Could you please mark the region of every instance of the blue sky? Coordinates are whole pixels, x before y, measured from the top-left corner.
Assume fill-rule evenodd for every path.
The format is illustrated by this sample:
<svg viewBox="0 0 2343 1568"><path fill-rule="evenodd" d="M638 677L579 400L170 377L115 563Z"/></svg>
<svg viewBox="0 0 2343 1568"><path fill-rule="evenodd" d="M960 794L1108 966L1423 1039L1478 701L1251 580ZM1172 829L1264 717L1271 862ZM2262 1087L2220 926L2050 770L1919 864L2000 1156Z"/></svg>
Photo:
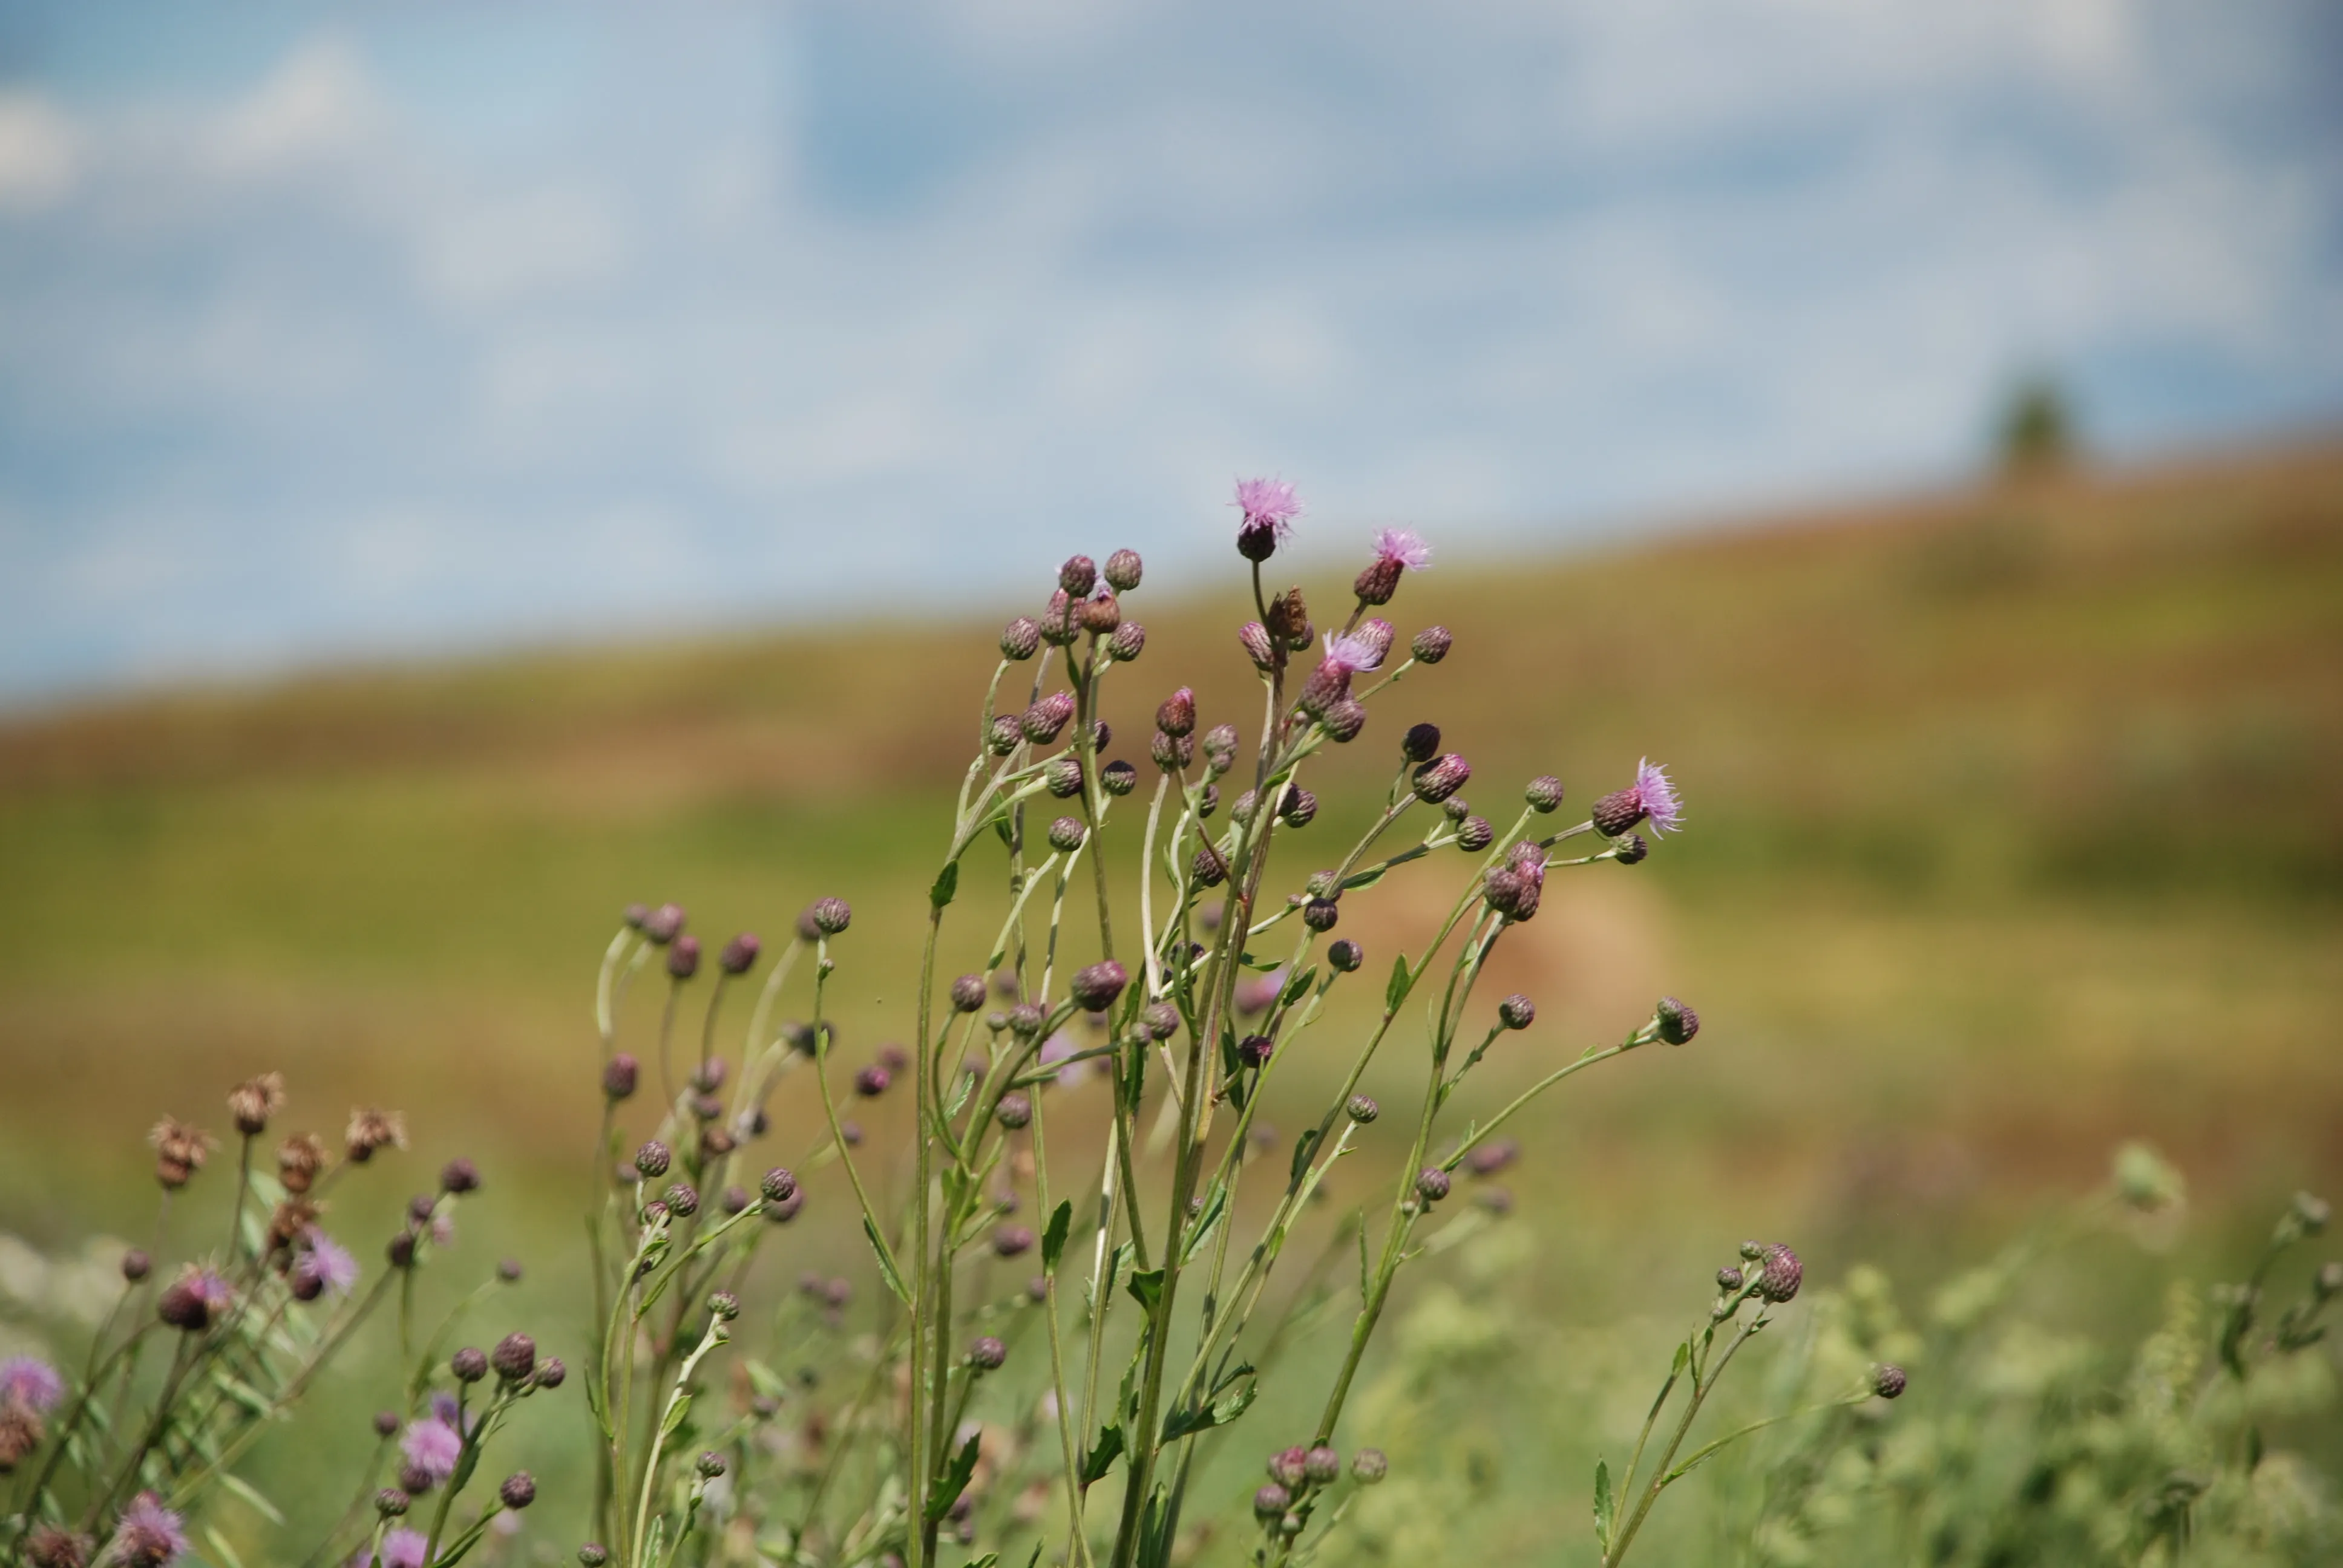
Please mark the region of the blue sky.
<svg viewBox="0 0 2343 1568"><path fill-rule="evenodd" d="M2343 404L2343 14L2318 0L1639 0L1639 4L1215 5L977 0L967 4L632 6L10 5L0 25L0 702L305 662L837 614L883 598L943 606L1017 593L1068 550L1138 543L1173 581L1226 566L1229 481L1262 470L1296 481L1324 542L1407 521L1463 560L1811 497L1942 481L1973 466L1996 398L2028 369L2054 369L2075 392L2096 446L2117 456L2335 423Z"/></svg>

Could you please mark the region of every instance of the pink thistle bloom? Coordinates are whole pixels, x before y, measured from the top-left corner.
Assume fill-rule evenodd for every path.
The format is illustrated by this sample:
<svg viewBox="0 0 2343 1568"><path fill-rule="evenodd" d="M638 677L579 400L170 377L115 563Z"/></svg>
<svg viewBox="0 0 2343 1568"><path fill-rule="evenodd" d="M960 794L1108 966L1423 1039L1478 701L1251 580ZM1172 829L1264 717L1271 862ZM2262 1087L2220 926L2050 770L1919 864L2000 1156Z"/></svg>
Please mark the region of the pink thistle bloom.
<svg viewBox="0 0 2343 1568"><path fill-rule="evenodd" d="M1385 645L1372 635L1353 634L1338 638L1330 631L1324 638L1325 653L1324 663L1346 673L1369 672L1378 668L1383 659Z"/></svg>
<svg viewBox="0 0 2343 1568"><path fill-rule="evenodd" d="M435 1483L445 1482L453 1474L462 1450L463 1440L452 1423L436 1417L409 1422L401 1439L401 1452L407 1462L432 1478Z"/></svg>
<svg viewBox="0 0 2343 1568"><path fill-rule="evenodd" d="M307 1233L307 1253L304 1263L332 1294L346 1295L356 1283L359 1276L359 1265L352 1254L321 1230L312 1227Z"/></svg>
<svg viewBox="0 0 2343 1568"><path fill-rule="evenodd" d="M1058 1071L1057 1081L1061 1087L1072 1088L1081 1084L1086 1077L1090 1064L1086 1061L1068 1061L1079 1050L1076 1044L1063 1030L1051 1036L1041 1048L1038 1058L1040 1064L1046 1067L1066 1062Z"/></svg>
<svg viewBox="0 0 2343 1568"><path fill-rule="evenodd" d="M57 1405L66 1389L62 1376L45 1362L32 1356L16 1356L0 1362L0 1404L15 1403L43 1413Z"/></svg>
<svg viewBox="0 0 2343 1568"><path fill-rule="evenodd" d="M1377 558L1410 570L1426 570L1432 563L1432 547L1413 530L1387 528L1378 530L1373 540Z"/></svg>
<svg viewBox="0 0 2343 1568"><path fill-rule="evenodd" d="M1274 1003L1282 991L1286 978L1284 970L1281 968L1258 976L1240 980L1237 986L1234 1000L1236 1010L1241 1016L1251 1016L1261 1013Z"/></svg>
<svg viewBox="0 0 2343 1568"><path fill-rule="evenodd" d="M428 1233L433 1244L444 1249L452 1245L457 1233L452 1214L441 1213L435 1216L430 1223Z"/></svg>
<svg viewBox="0 0 2343 1568"><path fill-rule="evenodd" d="M1258 477L1237 482L1235 504L1242 511L1245 523L1271 527L1277 541L1282 543L1292 536L1292 520L1301 514L1302 508L1292 485L1280 479Z"/></svg>
<svg viewBox="0 0 2343 1568"><path fill-rule="evenodd" d="M108 1547L107 1555L115 1561L142 1568L163 1568L186 1553L189 1544L181 1515L163 1506L160 1497L153 1492L140 1492L120 1515L114 1542Z"/></svg>
<svg viewBox="0 0 2343 1568"><path fill-rule="evenodd" d="M1680 829L1682 821L1681 805L1674 787L1662 766L1651 764L1644 759L1639 764L1633 789L1656 835Z"/></svg>
<svg viewBox="0 0 2343 1568"><path fill-rule="evenodd" d="M413 1528L400 1527L387 1532L384 1538L380 1558L381 1568L424 1568L428 1546L427 1536Z"/></svg>

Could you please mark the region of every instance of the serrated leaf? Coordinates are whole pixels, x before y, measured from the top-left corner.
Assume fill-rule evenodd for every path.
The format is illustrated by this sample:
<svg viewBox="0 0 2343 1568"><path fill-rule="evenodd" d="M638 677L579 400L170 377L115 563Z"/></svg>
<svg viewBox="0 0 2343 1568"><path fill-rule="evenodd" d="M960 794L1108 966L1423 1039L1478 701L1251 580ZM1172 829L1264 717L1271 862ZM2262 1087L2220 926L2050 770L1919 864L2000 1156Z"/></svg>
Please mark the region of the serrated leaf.
<svg viewBox="0 0 2343 1568"><path fill-rule="evenodd" d="M1070 1200L1061 1201L1053 1211L1046 1228L1042 1242L1042 1260L1045 1272L1054 1273L1062 1256L1072 1221L1072 1205Z"/></svg>
<svg viewBox="0 0 2343 1568"><path fill-rule="evenodd" d="M669 1403L663 1416L660 1430L662 1436L672 1434L687 1417L693 1402L693 1396L687 1394L678 1394Z"/></svg>
<svg viewBox="0 0 2343 1568"><path fill-rule="evenodd" d="M1258 1381L1247 1380L1230 1392L1202 1405L1172 1412L1165 1422L1162 1439L1166 1442L1232 1422L1252 1403L1258 1393Z"/></svg>
<svg viewBox="0 0 2343 1568"><path fill-rule="evenodd" d="M930 900L932 908L940 910L951 903L956 894L960 866L958 859L945 865L935 879L930 892Z"/></svg>
<svg viewBox="0 0 2343 1568"><path fill-rule="evenodd" d="M946 1470L933 1483L927 1502L925 1518L931 1523L941 1520L965 1490L976 1466L980 1453L980 1433L972 1433L954 1455Z"/></svg>
<svg viewBox="0 0 2343 1568"><path fill-rule="evenodd" d="M1606 1462L1599 1461L1594 1476L1594 1515L1599 1553L1606 1556L1609 1553L1615 1519L1615 1501Z"/></svg>
<svg viewBox="0 0 2343 1568"><path fill-rule="evenodd" d="M1151 1312L1154 1310L1161 1299L1166 1272L1161 1267L1142 1272L1134 1272L1128 1282L1127 1288L1131 1296Z"/></svg>
<svg viewBox="0 0 2343 1568"><path fill-rule="evenodd" d="M1224 1184L1216 1180L1207 1194L1203 1207L1183 1241L1182 1262L1183 1266L1192 1261L1225 1215L1229 1198Z"/></svg>
<svg viewBox="0 0 2343 1568"><path fill-rule="evenodd" d="M957 1115L966 1105L977 1084L977 1076L971 1072L963 1072L958 1078L943 1113L947 1121Z"/></svg>
<svg viewBox="0 0 2343 1568"><path fill-rule="evenodd" d="M1395 960L1393 972L1386 988L1385 1012L1395 1012L1404 999L1410 987L1410 966L1403 955Z"/></svg>
<svg viewBox="0 0 2343 1568"><path fill-rule="evenodd" d="M1125 1445L1121 1424L1111 1424L1102 1430L1096 1444L1082 1456L1079 1473L1081 1483L1085 1486L1094 1484L1108 1473L1116 1459L1122 1453Z"/></svg>
<svg viewBox="0 0 2343 1568"><path fill-rule="evenodd" d="M873 1251L883 1281L890 1291L907 1307L912 1305L910 1293L900 1278L890 1254L871 1221L866 1216L863 1221L863 1228Z"/></svg>
<svg viewBox="0 0 2343 1568"><path fill-rule="evenodd" d="M272 1523L281 1528L286 1523L286 1518L273 1503L241 1477L231 1472L221 1472L216 1477L222 1487L243 1501Z"/></svg>

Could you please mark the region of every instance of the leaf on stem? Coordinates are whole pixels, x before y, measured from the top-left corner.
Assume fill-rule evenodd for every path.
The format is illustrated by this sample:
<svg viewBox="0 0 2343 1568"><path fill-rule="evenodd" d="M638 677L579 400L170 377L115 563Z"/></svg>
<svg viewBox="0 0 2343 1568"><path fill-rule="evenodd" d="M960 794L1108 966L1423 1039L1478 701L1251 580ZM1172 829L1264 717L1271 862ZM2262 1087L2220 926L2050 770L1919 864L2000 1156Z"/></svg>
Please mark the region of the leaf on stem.
<svg viewBox="0 0 2343 1568"><path fill-rule="evenodd" d="M1258 1380L1247 1379L1232 1391L1201 1406L1172 1412L1166 1419L1162 1441L1167 1443L1190 1435L1233 1422L1252 1403L1258 1393Z"/></svg>
<svg viewBox="0 0 2343 1568"><path fill-rule="evenodd" d="M907 1307L912 1304L911 1295L900 1277L890 1253L872 1221L866 1216L863 1222L864 1231L872 1249L883 1281L893 1294Z"/></svg>
<svg viewBox="0 0 2343 1568"><path fill-rule="evenodd" d="M1411 984L1410 966L1403 955L1394 960L1394 967L1386 989L1385 1012L1395 1012L1406 995Z"/></svg>
<svg viewBox="0 0 2343 1568"><path fill-rule="evenodd" d="M1599 1553L1608 1556L1615 1522L1615 1500L1606 1462L1599 1461L1594 1475L1594 1514Z"/></svg>
<svg viewBox="0 0 2343 1568"><path fill-rule="evenodd" d="M1045 1272L1054 1273L1062 1256L1072 1221L1072 1204L1069 1199L1056 1206L1047 1225L1042 1241L1042 1261Z"/></svg>
<svg viewBox="0 0 2343 1568"><path fill-rule="evenodd" d="M693 1402L693 1396L679 1392L669 1403L662 1418L660 1432L662 1437L672 1435L687 1417Z"/></svg>
<svg viewBox="0 0 2343 1568"><path fill-rule="evenodd" d="M926 1503L925 1517L930 1524L943 1519L966 1488L973 1473L979 1458L981 1433L972 1433L954 1455L945 1472L934 1483Z"/></svg>
<svg viewBox="0 0 2343 1568"><path fill-rule="evenodd" d="M1165 1281L1165 1270L1160 1267L1151 1271L1132 1273L1127 1284L1128 1291L1147 1311L1153 1312L1161 1301Z"/></svg>
<svg viewBox="0 0 2343 1568"><path fill-rule="evenodd" d="M1102 1430L1097 1442L1082 1456L1079 1474L1081 1483L1086 1487L1095 1483L1107 1474L1124 1449L1124 1440L1121 1424L1109 1424Z"/></svg>
<svg viewBox="0 0 2343 1568"><path fill-rule="evenodd" d="M1224 1183L1215 1180L1208 1194L1203 1207L1184 1240L1182 1261L1183 1265L1192 1262L1224 1215L1227 1207L1228 1196Z"/></svg>
<svg viewBox="0 0 2343 1568"><path fill-rule="evenodd" d="M946 864L936 877L930 892L930 908L940 910L952 902L955 896L959 879L960 862L956 859Z"/></svg>

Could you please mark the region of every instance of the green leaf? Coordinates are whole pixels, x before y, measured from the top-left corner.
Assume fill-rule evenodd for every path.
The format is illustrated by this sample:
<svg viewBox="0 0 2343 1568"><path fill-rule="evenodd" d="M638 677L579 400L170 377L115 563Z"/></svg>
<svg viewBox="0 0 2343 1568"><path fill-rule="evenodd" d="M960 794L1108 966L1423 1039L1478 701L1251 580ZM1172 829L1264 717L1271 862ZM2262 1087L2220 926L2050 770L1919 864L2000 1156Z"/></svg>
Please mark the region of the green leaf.
<svg viewBox="0 0 2343 1568"><path fill-rule="evenodd" d="M973 1073L962 1073L959 1077L943 1113L947 1121L957 1116L966 1104L976 1086L977 1079Z"/></svg>
<svg viewBox="0 0 2343 1568"><path fill-rule="evenodd" d="M615 1431L601 1396L598 1379L589 1372L584 1379L588 1402L606 1442L615 1440Z"/></svg>
<svg viewBox="0 0 2343 1568"><path fill-rule="evenodd" d="M243 1479L231 1472L221 1472L216 1476L220 1485L246 1503L274 1524L282 1527L287 1522L280 1510L268 1499Z"/></svg>
<svg viewBox="0 0 2343 1568"><path fill-rule="evenodd" d="M1403 955L1395 959L1393 970L1386 989L1385 1012L1395 1012L1406 995L1411 984L1411 975L1409 964Z"/></svg>
<svg viewBox="0 0 2343 1568"><path fill-rule="evenodd" d="M1216 1180L1206 1196L1203 1208L1183 1241L1182 1264L1192 1262L1224 1215L1227 1208L1228 1195L1223 1183Z"/></svg>
<svg viewBox="0 0 2343 1568"><path fill-rule="evenodd" d="M1082 1458L1079 1473L1081 1484L1087 1486L1095 1483L1105 1476L1124 1450L1124 1439L1121 1424L1110 1424L1101 1432L1098 1442Z"/></svg>
<svg viewBox="0 0 2343 1568"><path fill-rule="evenodd" d="M1382 879L1390 869L1387 863L1383 863L1345 879L1343 886L1348 890L1357 890L1372 887Z"/></svg>
<svg viewBox="0 0 2343 1568"><path fill-rule="evenodd" d="M912 1305L910 1293L900 1276L890 1254L871 1221L866 1216L863 1222L864 1231L873 1250L883 1282L904 1305Z"/></svg>
<svg viewBox="0 0 2343 1568"><path fill-rule="evenodd" d="M966 1488L973 1473L980 1453L980 1433L972 1433L953 1457L944 1473L936 1479L927 1501L925 1517L930 1523L942 1520Z"/></svg>
<svg viewBox="0 0 2343 1568"><path fill-rule="evenodd" d="M1014 836L1009 821L1006 816L997 816L992 822L993 829L1004 846L1014 848Z"/></svg>
<svg viewBox="0 0 2343 1568"><path fill-rule="evenodd" d="M760 1360L751 1358L745 1361L745 1369L757 1393L777 1401L789 1398L789 1391L787 1380Z"/></svg>
<svg viewBox="0 0 2343 1568"><path fill-rule="evenodd" d="M946 864L939 873L930 889L930 897L931 907L940 910L952 902L956 893L960 867L958 859Z"/></svg>
<svg viewBox="0 0 2343 1568"><path fill-rule="evenodd" d="M1170 1442L1191 1434L1231 1422L1244 1412L1257 1396L1259 1383L1254 1380L1246 1380L1232 1391L1203 1405L1172 1412L1165 1422L1162 1442Z"/></svg>
<svg viewBox="0 0 2343 1568"><path fill-rule="evenodd" d="M1070 1200L1061 1201L1053 1211L1046 1228L1042 1242L1042 1260L1045 1272L1054 1273L1062 1256L1072 1220L1072 1206Z"/></svg>
<svg viewBox="0 0 2343 1568"><path fill-rule="evenodd" d="M1165 1269L1158 1268L1145 1272L1133 1272L1128 1282L1127 1289L1135 1300L1151 1312L1161 1300L1165 1276Z"/></svg>
<svg viewBox="0 0 2343 1568"><path fill-rule="evenodd" d="M1598 1462L1594 1478L1594 1515L1599 1553L1605 1555L1609 1553L1615 1519L1615 1501L1606 1462Z"/></svg>
<svg viewBox="0 0 2343 1568"><path fill-rule="evenodd" d="M660 1432L662 1436L672 1434L687 1417L693 1402L693 1396L687 1394L679 1394L671 1400L662 1418Z"/></svg>
<svg viewBox="0 0 2343 1568"><path fill-rule="evenodd" d="M1289 1181L1298 1180L1318 1149L1321 1139L1321 1131L1315 1128L1304 1130L1296 1139L1290 1161Z"/></svg>
<svg viewBox="0 0 2343 1568"><path fill-rule="evenodd" d="M1286 1005L1291 1006L1307 993L1318 972L1314 964L1298 970L1287 981L1281 999Z"/></svg>
<svg viewBox="0 0 2343 1568"><path fill-rule="evenodd" d="M216 1527L207 1525L204 1532L206 1540L216 1557L226 1568L243 1568L242 1561Z"/></svg>
<svg viewBox="0 0 2343 1568"><path fill-rule="evenodd" d="M640 1561L645 1564L657 1564L663 1559L668 1520L662 1513L653 1520L647 1536L644 1555Z"/></svg>

